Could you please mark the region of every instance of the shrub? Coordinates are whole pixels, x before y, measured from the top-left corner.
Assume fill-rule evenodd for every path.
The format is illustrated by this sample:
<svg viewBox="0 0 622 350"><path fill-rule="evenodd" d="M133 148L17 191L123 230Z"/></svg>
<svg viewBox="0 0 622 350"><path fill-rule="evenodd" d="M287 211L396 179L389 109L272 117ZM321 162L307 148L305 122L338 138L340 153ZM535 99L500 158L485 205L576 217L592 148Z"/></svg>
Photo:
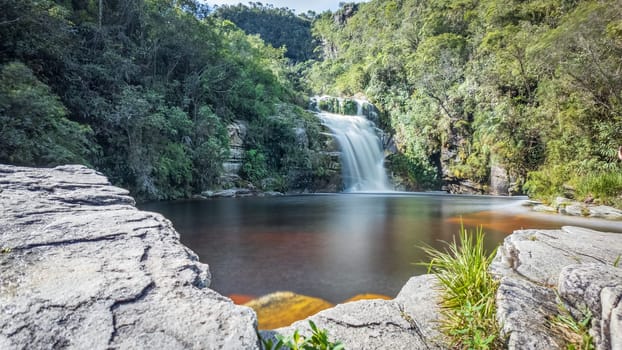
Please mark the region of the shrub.
<svg viewBox="0 0 622 350"><path fill-rule="evenodd" d="M441 301L441 330L449 339L451 348L478 349L497 349L503 347L499 334L499 327L495 318L496 310L495 297L498 286L498 282L488 273L488 268L494 256L495 251L488 255L484 251L484 235L480 226L475 233L469 232L462 227L459 234L459 242L448 243L447 251L440 251L430 247L423 248L432 258L428 266L428 270L436 275L442 286Z"/></svg>
<svg viewBox="0 0 622 350"><path fill-rule="evenodd" d="M604 204L613 205L618 207L622 207L622 171L617 171L613 172L605 172L591 173L576 180L576 191L578 198L586 198L590 196L600 199Z"/></svg>
<svg viewBox="0 0 622 350"><path fill-rule="evenodd" d="M254 183L259 183L261 180L266 178L269 174L266 163L266 158L264 154L260 151L256 149L251 149L246 152L245 159L242 168L243 175L248 179Z"/></svg>

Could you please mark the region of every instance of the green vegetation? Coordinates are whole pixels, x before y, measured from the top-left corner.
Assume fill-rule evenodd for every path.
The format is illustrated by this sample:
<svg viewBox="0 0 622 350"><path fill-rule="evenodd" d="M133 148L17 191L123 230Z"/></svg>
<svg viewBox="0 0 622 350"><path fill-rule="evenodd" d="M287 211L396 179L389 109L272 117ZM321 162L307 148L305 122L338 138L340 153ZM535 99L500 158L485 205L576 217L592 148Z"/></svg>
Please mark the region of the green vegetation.
<svg viewBox="0 0 622 350"><path fill-rule="evenodd" d="M314 52L316 45L311 33L311 25L316 14L311 12L297 16L291 8L276 8L272 5L259 2L250 2L248 6L241 3L237 5L226 5L218 6L214 12L215 16L231 21L248 34L257 34L267 43L276 48L286 47L285 56L296 63L307 61L316 57Z"/></svg>
<svg viewBox="0 0 622 350"><path fill-rule="evenodd" d="M365 95L380 109L379 126L392 133L398 152L386 163L412 189L433 189L468 181L484 189L490 183L492 167L508 175L511 193L526 193L535 198L547 200L571 191L574 198L622 207L622 162L617 160L617 148L622 142L622 81L618 76L622 57L622 4L619 0L559 1L448 0L432 2L413 0L371 0L361 4L343 3L339 11L297 15L290 9L255 3L211 9L196 0L69 1L65 0L0 0L0 161L20 165L49 166L69 162L87 164L105 173L117 185L129 188L139 199L167 199L183 197L209 189L232 185L223 180L222 162L229 156L227 126L237 119L249 124L244 183L267 180L255 186L267 189L303 188L323 174L318 121L305 111L307 94ZM341 104L335 99L322 102L324 110L353 114L357 108L351 101ZM298 130L309 130L305 140Z"/></svg>
<svg viewBox="0 0 622 350"><path fill-rule="evenodd" d="M327 331L318 329L313 321L309 320L309 325L312 331L311 337L305 337L301 335L297 329L291 337L285 337L278 335L276 336L277 340L275 343L272 339L262 339L262 343L263 349L268 350L290 349L291 350L344 350L344 345L340 342L332 342L329 340Z"/></svg>
<svg viewBox="0 0 622 350"><path fill-rule="evenodd" d="M291 70L283 49L266 45L258 36L249 36L229 21L210 14L209 8L193 0L70 1L0 0L0 162L32 166L51 166L66 163L87 164L103 172L117 185L129 188L138 199L168 199L186 197L206 189L222 187L222 163L229 155L227 127L233 120L243 120L251 125L246 147L264 156L265 163L248 171L254 181L266 172L275 179L284 179L292 170L303 179L314 176L319 159L316 152L305 147L318 147L317 131L319 124L297 105L307 105L290 80ZM295 128L306 128L311 131L309 144L302 147L297 141ZM280 181L280 188L289 188L297 179Z"/></svg>
<svg viewBox="0 0 622 350"><path fill-rule="evenodd" d="M622 3L616 0L596 1L562 1L552 0L500 2L496 0L469 1L451 0L435 2L392 0L374 0L360 4L345 4L335 13L322 13L313 25L313 32L321 46L322 57L307 72L307 79L315 93L338 95L365 94L382 112L382 126L393 130L401 159L392 163L392 170L401 174L411 182L436 187L440 184L468 180L485 185L489 183L491 166L499 166L507 172L514 193L525 191L533 197L544 199L564 193L564 187L576 187L578 200L592 195L605 203L620 205L619 175L622 171L622 164L617 160L616 151L622 139L622 85L617 68L622 64Z"/></svg>
<svg viewBox="0 0 622 350"><path fill-rule="evenodd" d="M450 342L449 346L453 348L470 349L502 349L502 341L499 334L499 328L495 316L496 312L495 297L498 286L498 282L488 273L488 268L494 256L495 251L488 255L484 252L484 234L480 226L476 232L470 232L461 227L458 243L454 238L453 243L449 244L447 251L441 251L431 248L424 248L431 258L428 268L429 272L436 275L442 287L440 304L442 317L440 328Z"/></svg>
<svg viewBox="0 0 622 350"><path fill-rule="evenodd" d="M20 62L11 62L2 66L0 72L0 159L13 163L20 164L35 163L43 165L58 163L87 163L86 158L92 146L92 130L87 126L83 126L66 118L67 112L57 96L53 94L47 86L35 77L30 69Z"/></svg>
<svg viewBox="0 0 622 350"><path fill-rule="evenodd" d="M592 319L592 315L590 311L586 309L581 320L576 320L570 312L561 301L558 301L559 314L550 321L554 329L562 334L567 343L566 348L568 350L591 350L595 349L593 338L589 333L590 323Z"/></svg>

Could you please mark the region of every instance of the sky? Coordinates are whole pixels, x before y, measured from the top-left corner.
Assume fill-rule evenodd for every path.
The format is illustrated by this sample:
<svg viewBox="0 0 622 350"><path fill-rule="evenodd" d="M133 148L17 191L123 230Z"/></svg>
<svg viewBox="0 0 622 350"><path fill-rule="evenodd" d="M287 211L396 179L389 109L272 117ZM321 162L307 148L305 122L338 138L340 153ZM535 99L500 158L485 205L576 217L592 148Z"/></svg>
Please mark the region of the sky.
<svg viewBox="0 0 622 350"><path fill-rule="evenodd" d="M339 7L339 3L345 0L311 0L313 1L305 0L255 0L254 2L259 2L265 5L268 4L272 4L276 7L280 8L285 7L293 9L298 13L304 13L310 10L320 13L326 10L336 11ZM210 5L235 5L241 3L246 5L251 1L247 0L203 0ZM345 2L351 2L350 0Z"/></svg>

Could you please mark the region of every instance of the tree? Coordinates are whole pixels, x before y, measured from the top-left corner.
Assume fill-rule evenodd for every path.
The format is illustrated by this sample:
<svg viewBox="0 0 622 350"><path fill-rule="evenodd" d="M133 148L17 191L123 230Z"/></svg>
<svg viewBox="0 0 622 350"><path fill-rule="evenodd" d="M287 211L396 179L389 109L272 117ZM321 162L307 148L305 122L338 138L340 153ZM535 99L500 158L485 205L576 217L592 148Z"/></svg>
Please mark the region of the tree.
<svg viewBox="0 0 622 350"><path fill-rule="evenodd" d="M35 77L30 69L20 62L12 62L2 66L0 73L0 162L33 166L48 166L69 163L77 163L88 164L87 160L89 153L95 151L91 139L92 132L90 128L71 121L66 118L67 112L57 96L52 93L49 88Z"/></svg>

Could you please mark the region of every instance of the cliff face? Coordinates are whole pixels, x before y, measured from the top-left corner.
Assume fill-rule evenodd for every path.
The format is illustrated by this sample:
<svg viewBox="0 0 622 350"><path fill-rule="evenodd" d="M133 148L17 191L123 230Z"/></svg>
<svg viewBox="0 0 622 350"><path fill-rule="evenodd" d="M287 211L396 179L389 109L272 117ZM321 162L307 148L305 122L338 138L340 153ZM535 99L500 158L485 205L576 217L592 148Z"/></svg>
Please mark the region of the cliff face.
<svg viewBox="0 0 622 350"><path fill-rule="evenodd" d="M179 242L179 235L168 220L158 214L136 210L127 191L110 185L104 176L82 166L64 166L51 169L34 169L0 165L0 267L0 349L73 348L103 349L107 348L226 349L255 349L259 347L256 331L256 315L248 308L234 305L230 300L209 289L210 277L207 265L200 263L196 255Z"/></svg>

